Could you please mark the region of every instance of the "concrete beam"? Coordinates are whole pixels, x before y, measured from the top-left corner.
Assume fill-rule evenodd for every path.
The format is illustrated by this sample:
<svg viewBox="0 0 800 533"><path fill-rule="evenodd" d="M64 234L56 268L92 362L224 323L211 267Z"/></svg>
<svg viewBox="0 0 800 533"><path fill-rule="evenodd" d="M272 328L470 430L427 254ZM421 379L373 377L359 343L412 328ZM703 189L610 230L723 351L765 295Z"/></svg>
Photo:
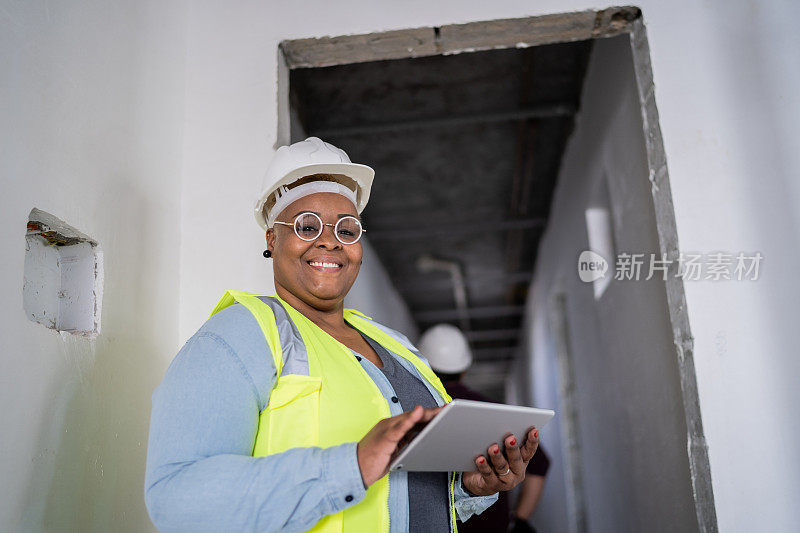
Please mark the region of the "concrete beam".
<svg viewBox="0 0 800 533"><path fill-rule="evenodd" d="M524 312L525 306L493 306L475 307L467 309L467 314L469 318L489 318L505 316L521 316ZM434 322L456 320L460 318L459 312L455 309L443 309L441 310L423 311L412 314L418 322Z"/></svg>
<svg viewBox="0 0 800 533"><path fill-rule="evenodd" d="M466 285L470 288L488 285L495 286L499 284L529 284L532 280L532 272L528 271L519 271L521 272L492 274L477 276L466 276ZM402 294L409 294L418 293L427 294L434 290L452 290L452 283L450 279L431 279L426 276L422 276L416 275L407 282L396 286Z"/></svg>
<svg viewBox="0 0 800 533"><path fill-rule="evenodd" d="M513 359L517 347L505 347L503 348L485 348L473 349L472 351L474 359L478 362L487 361L507 361Z"/></svg>
<svg viewBox="0 0 800 533"><path fill-rule="evenodd" d="M514 340L518 339L520 333L520 329L510 329L478 330L466 331L464 333L468 340L472 342L508 340Z"/></svg>
<svg viewBox="0 0 800 533"><path fill-rule="evenodd" d="M518 121L530 119L572 116L578 111L573 104L556 104L542 105L504 112L484 113L478 113L402 121L327 128L310 130L310 134L324 138L400 131L414 129L461 126L470 124Z"/></svg>
<svg viewBox="0 0 800 533"><path fill-rule="evenodd" d="M418 227L398 229L369 229L366 234L371 242L393 240L411 240L426 239L432 236L450 236L457 233L470 233L485 230L489 228L493 231L505 231L544 228L547 222L546 218L521 218L497 221L486 220L482 221L478 220L467 222L457 222L436 224L431 227Z"/></svg>
<svg viewBox="0 0 800 533"><path fill-rule="evenodd" d="M631 31L633 22L641 17L641 11L635 7L613 7L608 9L556 14L514 19L505 19L391 31L379 33L289 40L283 41L279 45L289 68L308 68L376 61L451 54L496 49L528 47L561 42L566 42L613 36Z"/></svg>

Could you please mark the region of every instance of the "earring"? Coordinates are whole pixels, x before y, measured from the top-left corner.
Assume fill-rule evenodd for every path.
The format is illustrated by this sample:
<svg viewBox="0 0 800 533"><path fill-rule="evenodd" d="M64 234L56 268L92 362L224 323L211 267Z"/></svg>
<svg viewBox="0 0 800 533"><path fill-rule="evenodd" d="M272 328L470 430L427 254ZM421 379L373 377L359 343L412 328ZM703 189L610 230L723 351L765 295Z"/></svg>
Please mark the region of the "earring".
<svg viewBox="0 0 800 533"><path fill-rule="evenodd" d="M268 249L266 249L265 251L264 249L263 255L265 258L269 258L272 256L272 252Z"/></svg>

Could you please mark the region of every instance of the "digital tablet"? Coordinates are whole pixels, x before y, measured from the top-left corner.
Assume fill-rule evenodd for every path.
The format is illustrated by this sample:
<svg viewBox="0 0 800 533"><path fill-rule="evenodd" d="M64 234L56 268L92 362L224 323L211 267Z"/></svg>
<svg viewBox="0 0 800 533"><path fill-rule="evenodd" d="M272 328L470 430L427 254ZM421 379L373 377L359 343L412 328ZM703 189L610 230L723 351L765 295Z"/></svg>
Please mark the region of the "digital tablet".
<svg viewBox="0 0 800 533"><path fill-rule="evenodd" d="M449 403L406 444L391 464L390 470L419 471L477 471L474 459L480 455L486 455L489 446L496 442L503 450L504 438L513 433L521 444L532 425L541 430L555 414L552 410L457 399Z"/></svg>

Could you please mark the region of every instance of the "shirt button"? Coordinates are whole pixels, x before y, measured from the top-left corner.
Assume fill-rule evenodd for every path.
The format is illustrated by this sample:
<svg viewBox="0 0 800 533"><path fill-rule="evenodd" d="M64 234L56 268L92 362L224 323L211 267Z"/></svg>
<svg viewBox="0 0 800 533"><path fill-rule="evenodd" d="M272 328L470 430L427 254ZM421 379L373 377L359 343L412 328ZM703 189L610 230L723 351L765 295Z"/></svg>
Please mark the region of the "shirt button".
<svg viewBox="0 0 800 533"><path fill-rule="evenodd" d="M345 497L345 501L347 502L351 502L353 500L353 496L352 495L348 495Z"/></svg>
<svg viewBox="0 0 800 533"><path fill-rule="evenodd" d="M360 356L356 356L356 359L360 362L362 359Z"/></svg>
<svg viewBox="0 0 800 533"><path fill-rule="evenodd" d="M399 399L395 396L394 395L391 399L392 402L397 403L399 402Z"/></svg>

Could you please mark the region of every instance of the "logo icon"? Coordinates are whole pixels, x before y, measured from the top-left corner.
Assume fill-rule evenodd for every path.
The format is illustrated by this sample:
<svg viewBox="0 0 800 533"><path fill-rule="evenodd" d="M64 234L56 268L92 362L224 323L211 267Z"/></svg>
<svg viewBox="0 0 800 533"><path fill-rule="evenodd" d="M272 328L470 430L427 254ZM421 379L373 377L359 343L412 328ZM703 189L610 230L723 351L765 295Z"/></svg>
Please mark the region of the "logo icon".
<svg viewBox="0 0 800 533"><path fill-rule="evenodd" d="M585 250L580 255L578 259L578 270L579 278L584 282L592 282L604 277L608 269L608 262L600 255L590 250Z"/></svg>

